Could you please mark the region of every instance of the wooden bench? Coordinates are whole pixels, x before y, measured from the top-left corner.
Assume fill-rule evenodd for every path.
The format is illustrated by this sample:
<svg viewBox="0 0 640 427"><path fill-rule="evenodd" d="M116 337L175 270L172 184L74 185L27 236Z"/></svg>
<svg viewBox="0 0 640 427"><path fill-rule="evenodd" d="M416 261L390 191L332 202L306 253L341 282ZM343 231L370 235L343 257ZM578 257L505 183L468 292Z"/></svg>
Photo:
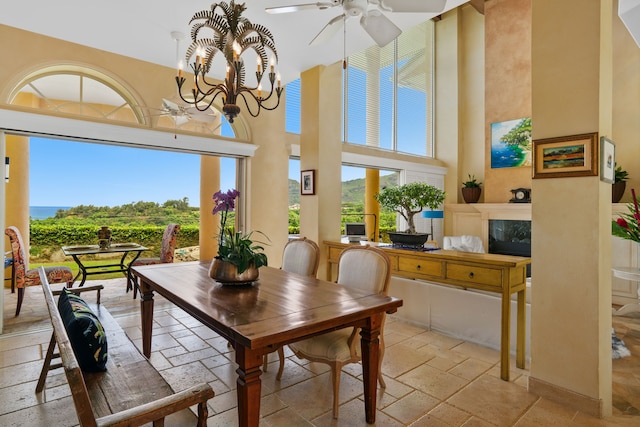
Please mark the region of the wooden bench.
<svg viewBox="0 0 640 427"><path fill-rule="evenodd" d="M52 291L42 268L40 274L45 298L53 327L53 333L36 389L37 394L43 390L48 371L52 369L63 368L70 388L80 426L139 426L153 422L154 427L161 427L165 425L165 418L176 425L194 425L196 418L188 408L197 404L197 426L205 427L208 415L207 400L215 395L209 384L200 384L183 391L175 393L155 368L141 353L106 309L99 304L90 304L91 308L100 320L107 335L108 355L106 372L82 372L74 353L54 297L60 291ZM99 290L102 286L69 289L74 293L85 292L89 290ZM53 363L54 359L62 359L57 363ZM54 352L57 346L58 352Z"/></svg>

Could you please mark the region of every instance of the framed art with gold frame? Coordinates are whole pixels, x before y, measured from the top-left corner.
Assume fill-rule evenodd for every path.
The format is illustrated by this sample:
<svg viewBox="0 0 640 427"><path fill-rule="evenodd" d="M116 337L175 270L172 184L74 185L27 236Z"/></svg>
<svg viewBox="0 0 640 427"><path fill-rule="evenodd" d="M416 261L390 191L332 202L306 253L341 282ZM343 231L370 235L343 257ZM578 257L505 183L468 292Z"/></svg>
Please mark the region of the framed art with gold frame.
<svg viewBox="0 0 640 427"><path fill-rule="evenodd" d="M533 179L547 178L594 176L599 176L599 167L598 132L543 139L533 140Z"/></svg>

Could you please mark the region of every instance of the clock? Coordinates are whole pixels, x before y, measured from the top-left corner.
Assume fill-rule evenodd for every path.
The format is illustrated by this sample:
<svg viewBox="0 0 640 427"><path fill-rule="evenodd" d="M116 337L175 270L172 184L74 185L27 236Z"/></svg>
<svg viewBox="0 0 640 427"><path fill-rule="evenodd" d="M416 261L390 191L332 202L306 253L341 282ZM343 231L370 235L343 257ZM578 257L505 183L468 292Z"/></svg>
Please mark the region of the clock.
<svg viewBox="0 0 640 427"><path fill-rule="evenodd" d="M515 203L531 203L531 195L530 197L531 190L526 188L518 188L516 189L512 189L511 191L513 195L512 199L510 199L510 202Z"/></svg>

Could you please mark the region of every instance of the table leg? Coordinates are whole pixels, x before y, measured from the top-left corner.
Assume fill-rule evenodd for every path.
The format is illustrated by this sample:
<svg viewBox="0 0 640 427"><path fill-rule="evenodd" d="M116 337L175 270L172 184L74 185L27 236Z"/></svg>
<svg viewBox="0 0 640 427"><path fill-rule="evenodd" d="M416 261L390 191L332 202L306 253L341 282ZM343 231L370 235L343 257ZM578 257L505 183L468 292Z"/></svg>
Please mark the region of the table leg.
<svg viewBox="0 0 640 427"><path fill-rule="evenodd" d="M505 289L502 294L501 332L500 357L500 364L501 378L505 381L509 381L509 375L510 367L509 363L510 353L510 310L511 306L510 295L507 288Z"/></svg>
<svg viewBox="0 0 640 427"><path fill-rule="evenodd" d="M75 282L77 280L78 276L82 275L82 277L81 281L79 285L80 287L83 286L86 280L87 276L87 271L85 267L80 260L77 255L72 255L72 257L78 266L79 270L78 274L74 277L73 281Z"/></svg>
<svg viewBox="0 0 640 427"><path fill-rule="evenodd" d="M236 361L239 366L236 371L238 375L237 384L238 418L240 427L255 427L259 426L260 410L261 384L260 376L263 359L263 353L245 347L236 343L232 345L234 346L236 353Z"/></svg>
<svg viewBox="0 0 640 427"><path fill-rule="evenodd" d="M526 333L526 287L517 293L517 331L516 366L521 369L525 369L525 353L526 345L525 341Z"/></svg>
<svg viewBox="0 0 640 427"><path fill-rule="evenodd" d="M375 423L376 413L377 391L377 387L379 364L379 355L380 349L379 336L382 324L383 318L382 314L372 316L368 320L368 325L362 328L360 333L361 337L361 344L365 408L366 422L370 424Z"/></svg>
<svg viewBox="0 0 640 427"><path fill-rule="evenodd" d="M133 257L129 263L125 265L125 260L129 252L130 251L125 251L122 256L120 262L120 268L123 273L127 278L127 285L126 292L129 292L129 290L133 290L133 276L131 272L131 266L135 260L140 257L142 251L136 251Z"/></svg>
<svg viewBox="0 0 640 427"><path fill-rule="evenodd" d="M140 299L142 331L142 339L143 353L148 359L151 354L152 326L153 324L153 312L154 308L153 291L149 285L141 277L140 282L140 289L141 299Z"/></svg>

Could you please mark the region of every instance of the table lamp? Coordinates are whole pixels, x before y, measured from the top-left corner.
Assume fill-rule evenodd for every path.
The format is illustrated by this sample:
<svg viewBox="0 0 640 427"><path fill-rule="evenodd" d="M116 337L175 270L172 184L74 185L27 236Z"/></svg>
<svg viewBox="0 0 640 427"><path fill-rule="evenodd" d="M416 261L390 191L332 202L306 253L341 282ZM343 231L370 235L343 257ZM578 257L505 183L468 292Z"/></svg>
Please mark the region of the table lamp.
<svg viewBox="0 0 640 427"><path fill-rule="evenodd" d="M440 210L424 210L426 211L422 211L422 217L430 219L430 233L431 239L434 239L433 228L433 219L436 218L434 219L444 218L444 211Z"/></svg>

